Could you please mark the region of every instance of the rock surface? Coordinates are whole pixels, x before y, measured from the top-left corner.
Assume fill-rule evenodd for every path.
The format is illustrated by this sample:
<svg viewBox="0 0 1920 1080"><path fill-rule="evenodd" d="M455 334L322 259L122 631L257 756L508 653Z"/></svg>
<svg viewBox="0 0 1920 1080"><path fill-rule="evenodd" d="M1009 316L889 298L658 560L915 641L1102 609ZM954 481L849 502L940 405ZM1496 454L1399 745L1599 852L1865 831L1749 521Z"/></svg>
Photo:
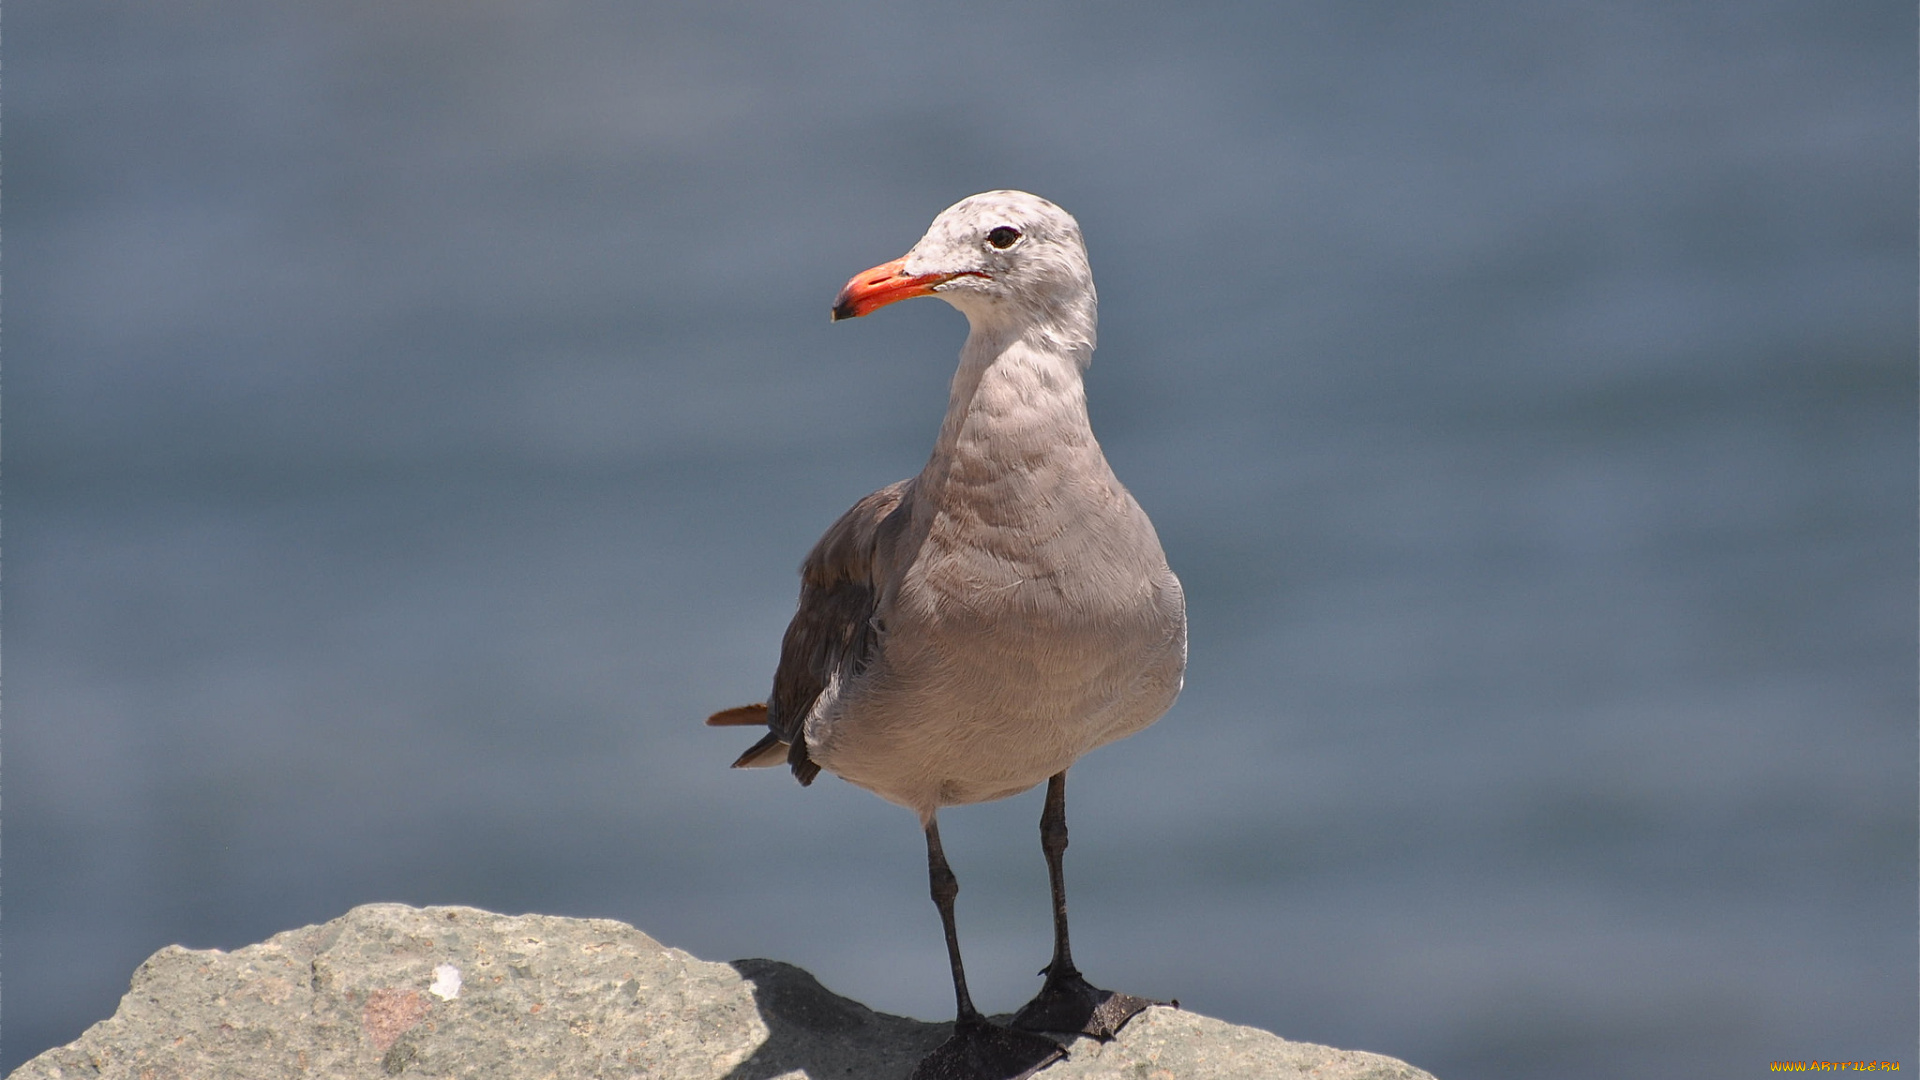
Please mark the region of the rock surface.
<svg viewBox="0 0 1920 1080"><path fill-rule="evenodd" d="M165 947L137 970L117 1012L73 1042L25 1062L9 1080L274 1080L278 1078L628 1078L746 1080L907 1077L917 1060L946 1036L948 1026L881 1014L831 993L800 968L772 961L703 962L616 921L500 915L472 908L378 904L229 953ZM1041 1072L1041 1080L1224 1080L1230 1078L1345 1080L1433 1080L1428 1074L1391 1058L1295 1042L1171 1008L1154 1008L1134 1019L1111 1044L1075 1039L1068 1058Z"/></svg>

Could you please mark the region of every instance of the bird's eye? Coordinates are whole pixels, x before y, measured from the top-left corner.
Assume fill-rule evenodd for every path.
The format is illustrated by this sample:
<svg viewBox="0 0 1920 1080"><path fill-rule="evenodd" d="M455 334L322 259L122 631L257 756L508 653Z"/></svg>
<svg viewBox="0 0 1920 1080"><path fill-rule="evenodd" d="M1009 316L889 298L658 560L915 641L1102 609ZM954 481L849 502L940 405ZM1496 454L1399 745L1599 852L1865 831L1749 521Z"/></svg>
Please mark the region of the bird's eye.
<svg viewBox="0 0 1920 1080"><path fill-rule="evenodd" d="M988 243L994 248L1003 250L1009 248L1022 236L1019 230L1009 226L999 226L991 230L987 235Z"/></svg>

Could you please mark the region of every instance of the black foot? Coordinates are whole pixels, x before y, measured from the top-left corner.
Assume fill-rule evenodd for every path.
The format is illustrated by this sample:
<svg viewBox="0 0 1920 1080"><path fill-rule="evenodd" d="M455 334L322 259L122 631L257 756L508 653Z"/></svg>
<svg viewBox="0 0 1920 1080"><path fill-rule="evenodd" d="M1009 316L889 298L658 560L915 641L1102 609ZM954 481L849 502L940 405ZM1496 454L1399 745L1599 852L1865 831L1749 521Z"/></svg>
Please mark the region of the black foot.
<svg viewBox="0 0 1920 1080"><path fill-rule="evenodd" d="M1110 1041L1130 1019L1151 1005L1160 1003L1132 995L1103 990L1091 985L1077 972L1056 979L1050 972L1039 994L1014 1015L1011 1026L1026 1031L1086 1034L1102 1041Z"/></svg>
<svg viewBox="0 0 1920 1080"><path fill-rule="evenodd" d="M1059 1044L1045 1037L1004 1028L977 1019L970 1023L957 1023L954 1034L920 1062L910 1080L1025 1080L1066 1054Z"/></svg>

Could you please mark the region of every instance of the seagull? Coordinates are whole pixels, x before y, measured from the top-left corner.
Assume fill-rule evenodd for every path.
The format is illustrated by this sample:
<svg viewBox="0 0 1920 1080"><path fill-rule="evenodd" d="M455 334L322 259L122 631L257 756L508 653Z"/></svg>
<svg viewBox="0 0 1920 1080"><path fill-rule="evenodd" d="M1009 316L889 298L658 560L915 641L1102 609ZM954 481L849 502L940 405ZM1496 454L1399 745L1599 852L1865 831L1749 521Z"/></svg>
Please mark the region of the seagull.
<svg viewBox="0 0 1920 1080"><path fill-rule="evenodd" d="M963 312L970 325L934 449L920 474L863 497L830 528L804 559L798 609L785 633L769 700L713 714L711 726L765 725L770 731L733 763L737 769L787 764L803 786L825 769L919 815L926 842L931 890L945 933L956 999L955 1033L914 1072L917 1080L979 1080L1026 1076L1063 1055L1060 1044L1037 1032L1084 1033L1105 1040L1152 1001L1094 988L1073 966L1061 858L1068 843L1064 787L1069 767L1091 750L1144 729L1169 709L1183 685L1187 646L1183 592L1148 517L1116 478L1091 430L1082 378L1096 343L1096 293L1077 220L1055 204L1025 192L1001 190L970 196L944 211L905 256L854 276L834 301L832 320L855 318L909 297L936 296ZM1042 989L1004 1028L986 1020L969 998L955 927L957 880L941 850L938 811L1011 796L1047 783L1039 834L1051 884L1055 944Z"/></svg>

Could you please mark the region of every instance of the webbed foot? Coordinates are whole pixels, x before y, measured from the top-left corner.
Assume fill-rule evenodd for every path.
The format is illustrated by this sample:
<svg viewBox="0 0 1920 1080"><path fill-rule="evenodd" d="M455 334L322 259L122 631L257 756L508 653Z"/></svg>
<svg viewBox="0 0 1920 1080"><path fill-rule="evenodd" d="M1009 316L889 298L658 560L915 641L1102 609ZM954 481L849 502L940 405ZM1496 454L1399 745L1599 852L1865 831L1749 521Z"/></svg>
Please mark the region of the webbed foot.
<svg viewBox="0 0 1920 1080"><path fill-rule="evenodd" d="M1014 1015L1011 1026L1024 1031L1086 1034L1102 1041L1110 1041L1132 1017L1152 1005L1165 1003L1093 987L1075 970L1056 978L1049 968L1046 981L1038 995Z"/></svg>
<svg viewBox="0 0 1920 1080"><path fill-rule="evenodd" d="M1065 1051L1056 1041L1042 1036L1002 1027L977 1019L957 1021L953 1035L919 1063L912 1074L911 1080L1025 1080L1055 1061L1065 1057Z"/></svg>

